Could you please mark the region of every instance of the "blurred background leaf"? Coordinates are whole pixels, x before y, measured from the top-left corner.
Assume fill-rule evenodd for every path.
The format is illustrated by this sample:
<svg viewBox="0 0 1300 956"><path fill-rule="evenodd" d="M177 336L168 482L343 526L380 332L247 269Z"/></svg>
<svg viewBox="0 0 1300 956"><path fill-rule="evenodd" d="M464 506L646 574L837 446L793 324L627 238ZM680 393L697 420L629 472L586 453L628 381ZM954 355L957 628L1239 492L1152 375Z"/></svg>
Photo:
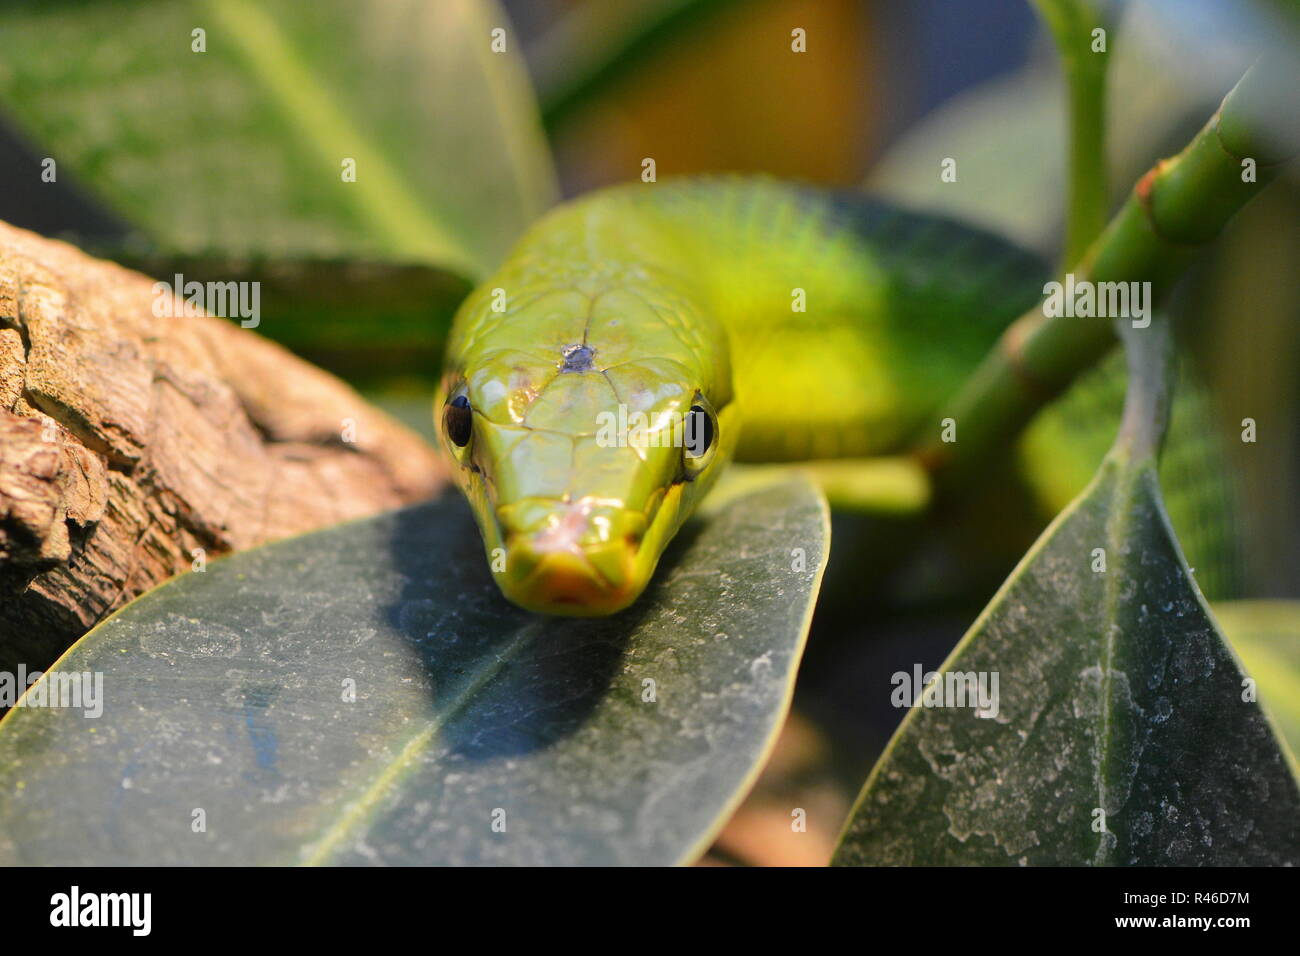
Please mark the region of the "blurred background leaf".
<svg viewBox="0 0 1300 956"><path fill-rule="evenodd" d="M1214 604L1214 614L1245 665L1247 673L1257 680L1261 700L1277 724L1293 755L1300 753L1300 601L1234 601Z"/></svg>
<svg viewBox="0 0 1300 956"><path fill-rule="evenodd" d="M553 16L542 24L528 55L548 105L552 139L566 194L639 176L642 158L655 158L659 177L707 171L761 170L791 178L846 184L857 178L869 154L877 111L876 47L877 5L848 0L816 0L796 7L774 0L651 0L636 2L546 4ZM791 51L791 31L798 26L807 32L810 53L796 54ZM602 35L591 62L574 55L576 48ZM610 61L626 47L636 54L629 60Z"/></svg>
<svg viewBox="0 0 1300 956"><path fill-rule="evenodd" d="M587 106L593 100L608 96L622 79L643 69L647 60L660 50L671 48L676 40L702 28L710 18L737 0L606 0L600 3L579 3L567 5L552 24L532 44L528 52L529 66L537 87L545 125L550 129L563 123L564 119Z"/></svg>
<svg viewBox="0 0 1300 956"><path fill-rule="evenodd" d="M488 0L394 0L254 3L249 0L92 0L84 3L9 3L0 8L0 100L34 147L45 151L150 241L169 251L233 254L348 255L439 264L472 277L485 273L554 197L554 178L526 75L518 57L520 45L503 12ZM490 30L505 30L506 53L492 53ZM356 182L343 181L343 160L356 160ZM193 52L195 30L203 30L204 52Z"/></svg>

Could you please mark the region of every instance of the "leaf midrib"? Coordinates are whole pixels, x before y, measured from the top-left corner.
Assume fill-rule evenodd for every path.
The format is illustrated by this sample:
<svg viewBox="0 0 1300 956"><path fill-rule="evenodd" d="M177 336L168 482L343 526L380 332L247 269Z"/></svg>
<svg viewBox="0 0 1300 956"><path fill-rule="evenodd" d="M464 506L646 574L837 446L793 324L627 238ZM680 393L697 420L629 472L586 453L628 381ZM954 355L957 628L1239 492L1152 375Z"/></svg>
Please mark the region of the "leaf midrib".
<svg viewBox="0 0 1300 956"><path fill-rule="evenodd" d="M528 622L509 644L483 664L465 683L460 691L442 711L434 715L427 726L412 737L355 801L348 805L335 824L327 830L303 864L309 866L322 865L333 852L355 828L361 825L396 781L413 766L417 757L423 752L450 720L463 711L480 691L528 644L540 633L544 625L540 618Z"/></svg>
<svg viewBox="0 0 1300 956"><path fill-rule="evenodd" d="M1098 805L1103 811L1106 831L1099 835L1099 846L1094 858L1095 864L1110 865L1119 839L1109 828L1110 812L1106 803L1107 777L1111 759L1113 666L1120 619L1120 578L1118 561L1112 561L1107 567L1103 596L1103 622L1105 637L1102 652L1102 672L1100 684L1102 726L1099 734L1098 761L1095 773ZM1113 465L1117 472L1111 494L1106 525L1106 554L1119 556L1132 524L1132 492L1141 481L1145 466L1118 458ZM1105 838L1108 833L1116 838L1109 846Z"/></svg>
<svg viewBox="0 0 1300 956"><path fill-rule="evenodd" d="M354 210L392 242L397 250L476 276L481 271L475 258L448 224L438 220L434 211L407 187L381 153L370 148L366 137L344 113L336 106L270 15L244 0L209 0L210 11L229 28L224 35L234 41L289 127L297 129L327 170L345 156L337 151L345 143L348 154L357 161L357 181L339 185L348 190Z"/></svg>

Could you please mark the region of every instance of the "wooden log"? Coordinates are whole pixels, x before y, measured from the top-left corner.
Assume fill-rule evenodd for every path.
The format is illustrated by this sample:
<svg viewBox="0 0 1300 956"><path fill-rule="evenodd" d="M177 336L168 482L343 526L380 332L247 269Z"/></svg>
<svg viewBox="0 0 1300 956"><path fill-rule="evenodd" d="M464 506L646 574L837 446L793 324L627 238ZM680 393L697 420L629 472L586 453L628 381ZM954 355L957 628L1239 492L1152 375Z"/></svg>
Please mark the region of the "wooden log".
<svg viewBox="0 0 1300 956"><path fill-rule="evenodd" d="M100 619L164 579L224 553L427 498L445 484L446 469L430 446L330 375L233 322L209 316L157 318L152 280L58 242L0 223L0 670L43 668Z"/></svg>

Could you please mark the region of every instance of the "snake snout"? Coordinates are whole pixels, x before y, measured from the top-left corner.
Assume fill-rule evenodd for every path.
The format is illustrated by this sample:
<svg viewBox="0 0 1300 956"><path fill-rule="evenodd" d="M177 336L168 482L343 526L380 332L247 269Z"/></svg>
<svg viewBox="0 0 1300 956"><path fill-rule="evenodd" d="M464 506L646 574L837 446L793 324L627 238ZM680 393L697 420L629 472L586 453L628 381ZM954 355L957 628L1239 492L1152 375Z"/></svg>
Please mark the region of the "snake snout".
<svg viewBox="0 0 1300 956"><path fill-rule="evenodd" d="M499 508L497 514L505 544L505 569L497 578L506 595L524 607L545 613L572 614L607 614L627 606L639 595L644 583L636 579L637 554L646 525L643 515L623 508L619 503L588 498L567 501L528 499Z"/></svg>

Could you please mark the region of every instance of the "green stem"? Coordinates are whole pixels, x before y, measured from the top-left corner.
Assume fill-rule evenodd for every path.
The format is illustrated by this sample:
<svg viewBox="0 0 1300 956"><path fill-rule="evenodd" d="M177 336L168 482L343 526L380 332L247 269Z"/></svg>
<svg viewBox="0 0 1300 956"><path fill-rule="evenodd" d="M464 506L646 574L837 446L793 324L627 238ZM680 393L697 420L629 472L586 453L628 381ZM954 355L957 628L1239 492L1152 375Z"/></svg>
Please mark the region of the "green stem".
<svg viewBox="0 0 1300 956"><path fill-rule="evenodd" d="M1156 460L1167 431L1174 385L1173 368L1173 345L1169 317L1163 314L1153 318L1151 325L1145 328L1135 328L1129 323L1121 321L1116 324L1117 335L1124 342L1128 369L1128 378L1123 415L1119 435L1112 453L1132 461Z"/></svg>
<svg viewBox="0 0 1300 956"><path fill-rule="evenodd" d="M1300 120L1294 108L1295 68L1284 56L1262 60L1249 70L1194 140L1175 158L1160 161L1138 181L1128 200L1074 269L1075 279L1096 282L1151 282L1151 306L1163 298L1199 250L1216 237L1233 214L1263 189L1298 151ZM933 439L915 450L934 474L942 491L970 480L992 453L1006 446L1040 409L1107 353L1116 341L1111 323L1107 320L1061 316L1048 319L1039 305L1016 321L942 412L957 422L957 441L945 444ZM1255 161L1255 182L1243 181L1245 159Z"/></svg>
<svg viewBox="0 0 1300 956"><path fill-rule="evenodd" d="M1105 140L1105 104L1108 52L1095 50L1094 30L1108 28L1107 19L1099 14L1095 0L1031 0L1051 32L1057 47L1067 88L1069 132L1067 222L1063 264L1066 268L1077 262L1104 227L1109 206ZM1109 44L1108 34L1102 42Z"/></svg>

